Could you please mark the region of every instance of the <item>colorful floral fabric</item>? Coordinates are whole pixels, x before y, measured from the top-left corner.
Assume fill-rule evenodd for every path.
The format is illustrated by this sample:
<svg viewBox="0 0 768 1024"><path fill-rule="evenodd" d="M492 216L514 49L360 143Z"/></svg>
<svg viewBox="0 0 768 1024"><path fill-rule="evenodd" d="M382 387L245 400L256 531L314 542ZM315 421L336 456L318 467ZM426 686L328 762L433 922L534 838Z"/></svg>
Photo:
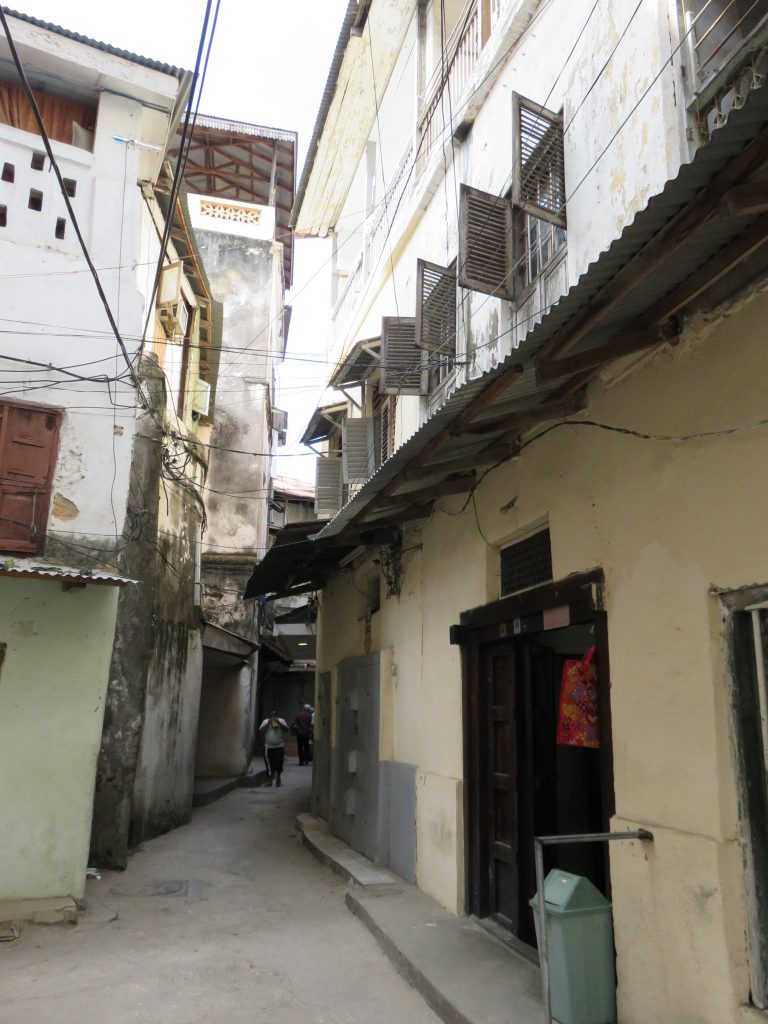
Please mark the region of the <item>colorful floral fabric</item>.
<svg viewBox="0 0 768 1024"><path fill-rule="evenodd" d="M559 709L557 744L593 748L599 747L597 672L594 661L595 649L593 644L582 659L570 659L565 662L563 670Z"/></svg>

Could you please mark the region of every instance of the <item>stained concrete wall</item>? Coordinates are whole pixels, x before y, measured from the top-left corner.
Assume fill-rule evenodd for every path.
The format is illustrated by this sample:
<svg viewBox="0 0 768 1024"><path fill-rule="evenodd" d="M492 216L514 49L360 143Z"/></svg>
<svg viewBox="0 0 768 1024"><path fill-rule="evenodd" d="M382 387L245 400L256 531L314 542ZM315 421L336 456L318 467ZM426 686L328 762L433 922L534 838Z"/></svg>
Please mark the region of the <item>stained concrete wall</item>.
<svg viewBox="0 0 768 1024"><path fill-rule="evenodd" d="M199 719L196 745L195 776L202 778L236 777L245 774L249 765L256 714L255 701L254 669L251 663L229 667L207 663L207 654L203 651L203 683L200 695Z"/></svg>
<svg viewBox="0 0 768 1024"><path fill-rule="evenodd" d="M458 648L448 644L448 631L462 611L499 597L499 549L535 524L549 521L555 579L599 566L604 570L611 668L616 807L615 829L648 827L657 839L651 848L616 843L610 850L617 951L619 1018L629 1024L665 1019L713 1024L750 1019L747 960L743 869L731 743L721 613L711 587L732 588L768 581L764 531L766 434L764 426L729 436L674 442L642 440L590 428L554 431L487 476L476 492L478 527L472 507L462 512L463 498L444 498L424 526L407 530L405 559L401 596L384 600L372 623L373 650L392 648L392 730L385 756L416 769L416 876L419 886L456 912L464 906L461 666ZM768 312L768 293L729 307L718 320L695 319L679 346L618 363L593 384L585 417L650 433L688 436L763 421L763 399L754 383L768 372L763 326ZM365 650L363 595L356 589L373 568L369 563L335 577L321 596L317 669L322 672Z"/></svg>
<svg viewBox="0 0 768 1024"><path fill-rule="evenodd" d="M203 548L203 613L209 621L257 642L260 623L257 603L241 599L254 565L263 557L268 545L268 517L273 439L271 412L274 390L274 365L283 353L283 244L273 242L274 210L245 204L259 220L258 225L216 220L204 216L200 197L191 197L192 218L214 296L223 303L223 334L215 416L206 493L209 521ZM197 770L202 775L245 773L253 749L257 698L258 654L253 655L246 669L227 672L225 679L216 667L205 668L198 741Z"/></svg>
<svg viewBox="0 0 768 1024"><path fill-rule="evenodd" d="M7 646L0 674L0 869L0 900L68 896L78 899L84 894L93 793L118 596L117 588L89 586L64 592L59 582L2 578L0 582L0 637Z"/></svg>
<svg viewBox="0 0 768 1024"><path fill-rule="evenodd" d="M194 590L195 566L195 530L200 518L196 500L186 487L164 479L161 493L156 546L155 580L151 638L151 654L147 673L143 723L131 812L130 838L133 843L155 836L187 821L191 815L194 778L195 751L202 676L202 624Z"/></svg>

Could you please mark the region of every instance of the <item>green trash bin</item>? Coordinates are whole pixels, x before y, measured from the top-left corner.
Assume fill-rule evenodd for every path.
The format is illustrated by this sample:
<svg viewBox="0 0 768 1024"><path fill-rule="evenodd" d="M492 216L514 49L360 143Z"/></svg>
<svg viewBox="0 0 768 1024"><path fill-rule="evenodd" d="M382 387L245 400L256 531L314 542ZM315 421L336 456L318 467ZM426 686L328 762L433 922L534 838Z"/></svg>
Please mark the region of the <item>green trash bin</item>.
<svg viewBox="0 0 768 1024"><path fill-rule="evenodd" d="M544 887L552 1019L561 1024L615 1024L616 1016L614 951L611 904L590 881L582 877L555 868L546 876ZM538 896L534 896L529 905L533 908L537 937L539 933Z"/></svg>

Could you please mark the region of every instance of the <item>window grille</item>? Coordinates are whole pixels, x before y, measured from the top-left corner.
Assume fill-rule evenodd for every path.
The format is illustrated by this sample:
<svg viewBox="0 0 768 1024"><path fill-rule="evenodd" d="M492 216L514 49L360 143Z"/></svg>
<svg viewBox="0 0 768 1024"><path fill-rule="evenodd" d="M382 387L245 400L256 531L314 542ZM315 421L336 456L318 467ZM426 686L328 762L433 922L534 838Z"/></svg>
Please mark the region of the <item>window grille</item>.
<svg viewBox="0 0 768 1024"><path fill-rule="evenodd" d="M514 176L512 200L515 206L562 227L566 226L563 130L562 115L553 112L513 92L514 155Z"/></svg>
<svg viewBox="0 0 768 1024"><path fill-rule="evenodd" d="M515 270L516 294L520 295L538 276L566 244L566 231L563 227L550 223L532 215L518 210L516 214L515 235Z"/></svg>
<svg viewBox="0 0 768 1024"><path fill-rule="evenodd" d="M765 7L763 3L752 0L684 0L685 32L691 31L698 78L702 84L724 67L765 17Z"/></svg>
<svg viewBox="0 0 768 1024"><path fill-rule="evenodd" d="M423 393L421 348L417 348L415 330L416 322L414 317L383 317L382 322L381 349L380 391L385 394L398 394L419 395Z"/></svg>
<svg viewBox="0 0 768 1024"><path fill-rule="evenodd" d="M501 597L526 588L552 580L552 566L550 532L548 528L537 532L503 549L500 554L501 584Z"/></svg>

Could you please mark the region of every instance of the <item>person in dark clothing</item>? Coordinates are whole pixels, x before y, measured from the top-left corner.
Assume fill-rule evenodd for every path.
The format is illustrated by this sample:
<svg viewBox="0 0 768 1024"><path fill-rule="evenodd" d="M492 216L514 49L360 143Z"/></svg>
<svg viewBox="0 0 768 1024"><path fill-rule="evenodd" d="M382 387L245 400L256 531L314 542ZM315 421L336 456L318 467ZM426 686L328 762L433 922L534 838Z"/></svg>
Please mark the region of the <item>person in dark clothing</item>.
<svg viewBox="0 0 768 1024"><path fill-rule="evenodd" d="M310 705L305 704L296 717L294 723L294 732L296 736L298 749L299 765L306 765L310 763L310 742L312 734L312 715Z"/></svg>

